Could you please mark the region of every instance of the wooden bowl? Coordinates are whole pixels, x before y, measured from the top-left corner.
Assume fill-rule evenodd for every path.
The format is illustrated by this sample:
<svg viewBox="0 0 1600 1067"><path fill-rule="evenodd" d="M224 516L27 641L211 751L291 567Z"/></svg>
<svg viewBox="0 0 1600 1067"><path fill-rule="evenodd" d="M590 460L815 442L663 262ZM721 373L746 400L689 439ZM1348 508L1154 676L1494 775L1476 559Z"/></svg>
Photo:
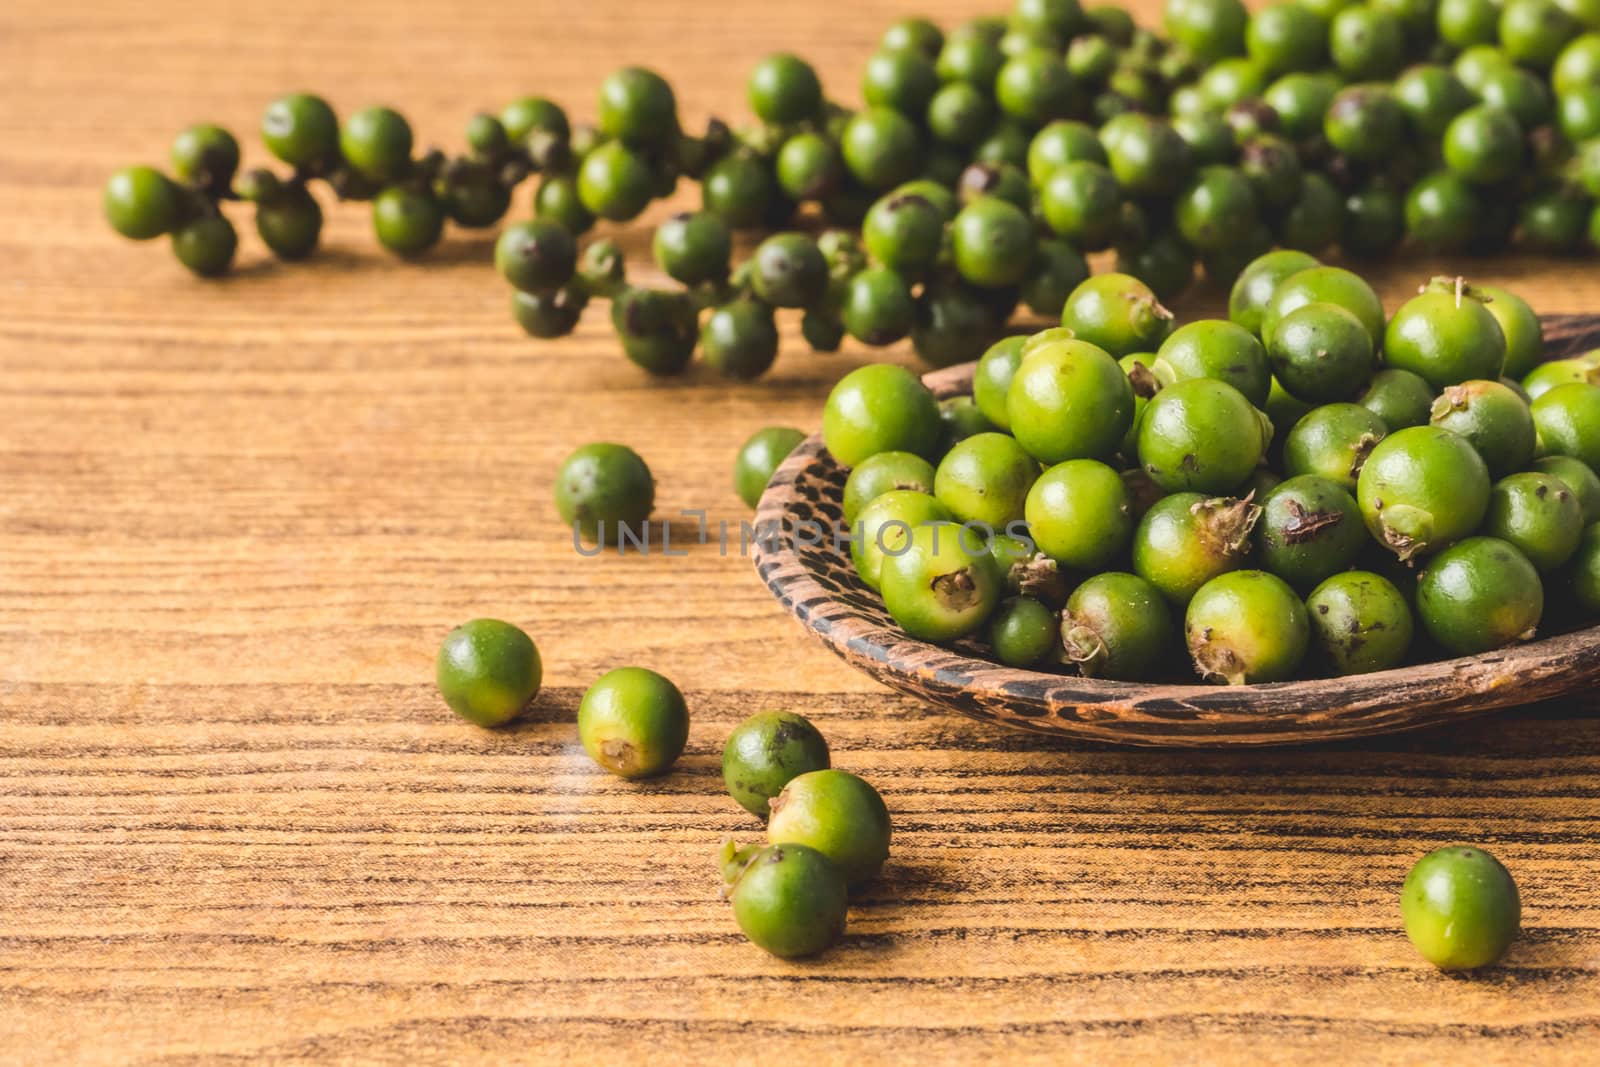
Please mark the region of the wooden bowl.
<svg viewBox="0 0 1600 1067"><path fill-rule="evenodd" d="M1504 707L1586 690L1600 680L1600 626L1554 636L1488 653L1359 676L1243 686L1126 683L1007 667L985 658L986 651L973 641L940 646L911 639L890 619L879 596L857 578L846 547L835 546L832 537L794 537L795 530L833 530L843 525L840 502L847 474L813 434L777 469L758 506L757 531L784 531L780 537L757 537L753 550L756 569L773 594L810 631L847 662L893 688L963 714L1028 731L1146 746L1214 746L1298 744L1421 728ZM1600 346L1600 316L1556 316L1543 319L1550 359ZM974 363L926 374L924 380L939 398L970 393Z"/></svg>

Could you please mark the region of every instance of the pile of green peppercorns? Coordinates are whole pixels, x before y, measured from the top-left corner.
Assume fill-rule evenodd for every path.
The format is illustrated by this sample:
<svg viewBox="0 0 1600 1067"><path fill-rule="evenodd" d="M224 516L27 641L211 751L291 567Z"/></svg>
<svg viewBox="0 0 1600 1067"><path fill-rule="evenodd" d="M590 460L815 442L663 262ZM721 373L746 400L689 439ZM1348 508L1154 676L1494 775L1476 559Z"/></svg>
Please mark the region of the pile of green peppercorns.
<svg viewBox="0 0 1600 1067"><path fill-rule="evenodd" d="M593 126L575 125L554 101L530 96L468 122L464 156L415 152L410 124L391 108L369 107L339 121L323 99L299 93L272 103L262 119L261 137L291 175L256 169L238 176L239 144L214 124L186 129L172 148L173 179L145 166L118 171L106 186L105 211L119 233L141 239L170 233L177 257L202 276L226 271L237 241L220 205L236 198L256 203L256 229L276 256L301 259L315 248L323 216L308 183L321 178L342 198L371 200L377 238L394 252L413 256L437 242L447 219L469 228L495 225L509 210L515 185L537 174L531 219L505 228L494 250L518 322L534 337L571 333L590 298L607 298L624 353L653 374L681 372L698 349L710 367L736 380L762 375L778 355L777 309L799 309L803 336L816 351L834 351L845 336L876 347L907 339L936 367L974 358L999 336L1019 304L1050 317L1089 270L1084 254L1114 248L1118 271L1140 278L1165 300L1191 283L1197 262L1216 283L1230 284L1248 261L1272 247L1379 257L1407 242L1433 251L1487 253L1511 246L1570 253L1600 241L1600 5L1591 0L1281 0L1250 14L1239 0L1167 0L1161 37L1113 6L1081 8L1077 0L1018 0L1009 18L977 18L944 32L923 18L894 23L863 69L857 110L829 100L813 67L787 52L762 59L746 84L753 123L734 129L714 118L698 136L683 132L673 88L654 71L626 66L602 81ZM577 240L599 222L628 223L686 178L700 183L702 209L669 217L654 233L653 258L680 289L630 284L617 243L602 235L580 251ZM733 231L779 231L735 266Z"/></svg>
<svg viewBox="0 0 1600 1067"><path fill-rule="evenodd" d="M829 745L814 725L800 714L774 711L751 716L732 731L723 750L722 771L726 790L743 809L766 822L767 844L740 847L729 838L718 857L724 889L739 927L754 943L780 957L810 956L831 946L844 933L849 890L875 878L889 854L892 821L879 793L858 775L832 767ZM683 752L689 736L689 714L684 695L667 677L642 667L622 667L605 673L583 695L576 716L578 737L587 754L601 769L625 779L651 778L667 772ZM535 700L542 682L542 663L537 647L523 630L505 621L480 617L450 631L437 654L435 679L447 704L462 718L484 727L504 726Z"/></svg>
<svg viewBox="0 0 1600 1067"><path fill-rule="evenodd" d="M979 423L955 438L933 395L911 372L889 363L861 367L837 383L823 412L823 442L850 472L841 503L856 571L910 636L939 643L984 636L995 657L1011 667L1068 666L1087 676L1129 681L1170 681L1182 647L1202 680L1236 684L1374 672L1417 660L1476 654L1531 637L1548 610L1577 622L1600 613L1600 350L1545 364L1540 320L1514 293L1437 277L1387 319L1375 291L1356 274L1293 251L1272 251L1247 266L1231 292L1230 319L1176 324L1144 282L1115 272L1086 280L1065 301L1062 326L997 342L976 365L973 397Z"/></svg>

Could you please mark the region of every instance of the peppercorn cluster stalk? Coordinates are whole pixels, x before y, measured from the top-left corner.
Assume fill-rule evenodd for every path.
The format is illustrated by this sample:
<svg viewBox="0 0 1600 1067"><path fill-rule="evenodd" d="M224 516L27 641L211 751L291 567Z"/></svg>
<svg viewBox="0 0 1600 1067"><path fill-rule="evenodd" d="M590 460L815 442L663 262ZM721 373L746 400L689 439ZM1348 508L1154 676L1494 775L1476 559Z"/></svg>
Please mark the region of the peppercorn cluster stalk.
<svg viewBox="0 0 1600 1067"><path fill-rule="evenodd" d="M1274 247L1375 258L1409 245L1434 252L1488 254L1510 247L1579 255L1600 242L1600 4L1592 0L1284 0L1249 14L1239 0L1167 0L1161 34L1140 27L1118 6L1080 7L1078 0L1018 0L1009 16L973 19L946 31L919 17L895 22L863 68L858 109L829 100L813 67L788 52L761 59L747 79L753 122L735 129L714 118L700 135L684 133L672 87L653 71L626 66L602 81L595 125L574 125L556 102L531 96L468 121L464 155L414 151L410 124L390 108L368 107L340 121L322 98L290 94L266 108L260 135L290 174L240 169L238 141L214 124L185 129L172 147L172 178L146 166L120 170L106 186L105 211L117 231L136 240L170 235L177 258L202 277L226 272L238 242L223 203L252 201L258 234L279 259L304 259L317 247L323 212L309 185L324 180L339 199L371 201L376 238L398 255L417 256L439 242L446 220L468 228L494 227L507 215L516 185L537 175L532 218L503 230L495 264L513 288L513 316L533 337L571 333L589 299L606 298L626 356L655 375L683 371L698 348L710 366L736 380L762 375L778 355L777 309L799 309L803 336L816 351L834 351L846 335L874 347L910 338L920 357L936 367L977 357L1023 305L1049 318L1090 271L1085 254L1113 249L1116 267L1170 299L1202 273L1225 287L1253 258ZM669 217L654 233L654 260L681 289L630 284L616 243L602 235L580 253L577 241L599 222L629 223L686 179L699 183L702 209ZM744 263L733 264L734 231L773 231Z"/></svg>

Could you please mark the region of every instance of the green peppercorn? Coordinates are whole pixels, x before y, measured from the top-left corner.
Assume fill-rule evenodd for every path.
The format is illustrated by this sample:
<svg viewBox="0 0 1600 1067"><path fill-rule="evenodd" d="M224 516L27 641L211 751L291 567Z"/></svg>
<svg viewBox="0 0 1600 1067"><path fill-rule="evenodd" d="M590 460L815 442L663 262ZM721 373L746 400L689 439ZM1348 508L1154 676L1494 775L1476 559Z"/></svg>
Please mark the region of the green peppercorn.
<svg viewBox="0 0 1600 1067"><path fill-rule="evenodd" d="M1506 868L1489 853L1470 847L1453 846L1428 853L1408 873L1400 895L1400 909L1407 936L1426 959L1445 970L1470 969L1490 965L1500 958L1519 933L1521 908L1517 886Z"/></svg>
<svg viewBox="0 0 1600 1067"><path fill-rule="evenodd" d="M652 249L657 265L673 279L692 287L705 282L722 280L728 276L733 241L727 225L716 215L702 212L676 214L663 221L653 234Z"/></svg>
<svg viewBox="0 0 1600 1067"><path fill-rule="evenodd" d="M786 125L815 117L821 110L823 101L821 85L813 68L803 60L789 53L776 53L761 60L752 70L747 83L747 93L751 109L764 122L775 125Z"/></svg>
<svg viewBox="0 0 1600 1067"><path fill-rule="evenodd" d="M512 311L514 319L530 336L547 339L566 336L574 330L589 299L588 289L579 279L574 280L556 289L536 292L514 291L512 295Z"/></svg>
<svg viewBox="0 0 1600 1067"><path fill-rule="evenodd" d="M1034 245L1033 229L1029 218L1016 206L994 197L984 197L972 201L959 212L950 227L953 260L957 271L972 284L990 288L1015 284L1024 276L1032 260Z"/></svg>
<svg viewBox="0 0 1600 1067"><path fill-rule="evenodd" d="M316 249L323 222L323 215L319 204L303 184L296 183L284 187L272 195L259 201L256 206L255 223L259 235L275 256L287 262L307 258Z"/></svg>
<svg viewBox="0 0 1600 1067"><path fill-rule="evenodd" d="M1048 48L1028 48L1007 60L996 75L994 94L1001 111L1017 121L1038 126L1055 119L1067 117L1074 105L1075 91L1072 78L1059 52Z"/></svg>
<svg viewBox="0 0 1600 1067"><path fill-rule="evenodd" d="M573 527L576 536L603 545L619 545L623 527L640 537L654 504L654 480L648 467L637 453L623 445L601 442L582 446L564 460L555 482L555 502L563 522Z"/></svg>
<svg viewBox="0 0 1600 1067"><path fill-rule="evenodd" d="M318 96L296 92L268 104L261 121L261 138L275 157L295 167L322 168L336 160L340 149L340 133L338 121L331 107Z"/></svg>
<svg viewBox="0 0 1600 1067"><path fill-rule="evenodd" d="M556 223L539 219L513 224L501 232L495 247L495 266L505 280L517 289L530 292L550 291L564 285L572 278L576 267L577 253L576 245L568 232Z"/></svg>
<svg viewBox="0 0 1600 1067"><path fill-rule="evenodd" d="M752 154L745 152L734 152L721 159L706 172L701 187L703 208L719 217L733 229L746 230L762 227L773 217L783 200L770 165Z"/></svg>
<svg viewBox="0 0 1600 1067"><path fill-rule="evenodd" d="M869 189L887 189L914 177L919 165L919 140L916 126L902 114L889 108L873 107L857 113L847 122L840 140L842 154L847 168L857 181Z"/></svg>
<svg viewBox="0 0 1600 1067"><path fill-rule="evenodd" d="M843 326L850 336L863 343L878 347L889 345L909 335L916 322L916 307L909 285L900 274L888 268L869 268L856 273L846 285L844 297L839 312Z"/></svg>
<svg viewBox="0 0 1600 1067"><path fill-rule="evenodd" d="M444 210L431 194L406 186L390 186L379 193L372 201L372 216L375 235L384 248L403 256L418 255L437 243L442 233L444 221Z"/></svg>
<svg viewBox="0 0 1600 1067"><path fill-rule="evenodd" d="M676 99L670 85L655 72L639 67L623 67L609 74L602 82L599 94L598 127L602 135L633 145L650 145L666 143L678 134Z"/></svg>
<svg viewBox="0 0 1600 1067"><path fill-rule="evenodd" d="M237 246L237 237L234 227L220 214L210 212L180 225L172 231L172 248L177 259L196 276L209 278L219 276L227 271L232 262Z"/></svg>
<svg viewBox="0 0 1600 1067"><path fill-rule="evenodd" d="M733 798L750 813L764 820L770 813L770 803L790 781L802 774L830 768L830 752L826 741L811 721L795 712L762 712L745 720L731 732L724 748L722 762L724 784Z"/></svg>
<svg viewBox="0 0 1600 1067"><path fill-rule="evenodd" d="M759 430L744 442L737 454L734 467L734 484L736 492L748 507L754 509L777 468L805 438L804 432L794 428L771 426Z"/></svg>
<svg viewBox="0 0 1600 1067"><path fill-rule="evenodd" d="M614 221L628 221L638 216L650 202L655 192L655 180L648 163L643 157L619 141L611 141L600 145L583 158L577 176L579 198L584 208L592 215Z"/></svg>
<svg viewBox="0 0 1600 1067"><path fill-rule="evenodd" d="M403 176L411 162L413 135L408 122L398 113L387 107L369 107L351 114L340 130L339 146L345 160L356 173L372 182L383 183Z"/></svg>
<svg viewBox="0 0 1600 1067"><path fill-rule="evenodd" d="M779 339L771 308L758 300L736 300L713 310L700 330L700 346L707 364L726 377L744 380L757 378L769 369L778 354Z"/></svg>
<svg viewBox="0 0 1600 1067"><path fill-rule="evenodd" d="M930 200L920 195L897 191L877 200L868 212L862 227L862 241L868 253L879 263L904 275L915 277L930 269L937 259L942 244L945 218L942 211Z"/></svg>
<svg viewBox="0 0 1600 1067"><path fill-rule="evenodd" d="M148 240L172 231L179 225L184 213L183 195L172 181L154 168L136 165L116 172L107 181L103 197L103 209L109 223L122 236L136 240Z"/></svg>
<svg viewBox="0 0 1600 1067"><path fill-rule="evenodd" d="M669 375L681 372L691 359L698 334L698 313L693 299L688 293L632 287L620 293L613 301L611 309L612 321L628 358L652 374Z"/></svg>
<svg viewBox="0 0 1600 1067"><path fill-rule="evenodd" d="M683 695L671 681L656 672L641 667L624 667L607 672L586 691L577 711L579 739L592 759L604 769L625 779L652 777L667 770L683 751L689 732L689 714Z"/></svg>
<svg viewBox="0 0 1600 1067"><path fill-rule="evenodd" d="M1372 7L1358 5L1345 8L1334 15L1330 24L1329 50L1335 66L1350 81L1375 81L1389 79L1399 72L1404 62L1406 47L1404 28L1398 19L1388 12Z"/></svg>
<svg viewBox="0 0 1600 1067"><path fill-rule="evenodd" d="M526 142L534 133L543 133L559 142L567 142L574 135L565 111L558 105L547 99L539 97L523 97L507 105L501 112L500 119L509 141L520 143ZM585 153L574 150L574 154L581 157Z"/></svg>
<svg viewBox="0 0 1600 1067"><path fill-rule="evenodd" d="M519 715L536 697L542 681L542 665L538 649L525 632L511 623L480 617L454 628L443 641L436 659L436 677L439 690L450 708L460 717L481 727L500 726Z"/></svg>
<svg viewBox="0 0 1600 1067"><path fill-rule="evenodd" d="M189 127L180 133L174 142L171 151L171 160L174 172L180 180L201 188L222 190L227 188L239 166L240 152L238 143L228 131L214 124L205 123Z"/></svg>
<svg viewBox="0 0 1600 1067"><path fill-rule="evenodd" d="M574 236L584 233L594 226L595 217L584 205L580 194L576 177L569 174L547 174L541 178L535 197L534 210L536 218L546 219L563 226Z"/></svg>
<svg viewBox="0 0 1600 1067"><path fill-rule="evenodd" d="M774 845L800 844L816 849L834 863L848 882L855 885L875 877L890 853L891 823L889 812L877 790L858 776L838 769L820 769L794 777L770 803L771 815L768 825L768 840Z"/></svg>

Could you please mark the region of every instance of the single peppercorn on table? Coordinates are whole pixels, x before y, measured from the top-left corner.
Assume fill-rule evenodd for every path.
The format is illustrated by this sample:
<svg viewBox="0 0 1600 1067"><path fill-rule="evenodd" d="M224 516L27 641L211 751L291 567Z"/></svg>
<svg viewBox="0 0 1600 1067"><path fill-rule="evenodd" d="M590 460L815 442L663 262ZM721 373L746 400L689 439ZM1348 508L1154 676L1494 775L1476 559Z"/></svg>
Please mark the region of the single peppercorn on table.
<svg viewBox="0 0 1600 1067"><path fill-rule="evenodd" d="M602 307L591 307L571 340L531 342L509 320L488 237L458 233L415 264L379 252L362 206L328 204L324 249L306 264L276 265L244 227L234 275L204 284L167 257L109 235L98 208L104 177L129 160L157 163L174 130L203 119L240 131L247 166L265 161L254 129L261 107L285 90L323 91L342 111L383 103L405 111L423 142L451 146L471 112L539 91L591 119L599 74L624 62L650 63L672 81L687 120L742 115L743 73L769 51L800 52L847 103L884 26L913 10L945 24L1006 6L948 0L777 5L480 0L456 16L425 2L220 4L11 1L0 14L0 222L7 239L0 330L0 1062L742 1062L774 1051L815 1062L1427 1062L1464 1054L1485 1062L1592 1062L1600 1022L1600 701L1533 707L1435 732L1304 750L1172 753L1057 744L956 718L889 694L803 637L740 556L731 466L740 442L766 424L813 429L832 381L883 354L849 342L837 356L811 355L787 314L777 367L761 381L649 380L622 357ZM847 939L817 960L788 964L748 944L718 893L721 840L758 841L761 827L723 791L719 753L732 726L762 708L802 712L828 737L836 765L871 779L894 813L893 854L880 879L852 898ZM1400 929L1399 886L1418 856L1455 841L1488 846L1518 879L1525 931L1499 968L1475 977L1444 977L1416 954ZM660 670L686 691L692 719L686 754L666 777L631 783L604 773L582 753L574 722L580 692L608 669L633 664ZM591 439L631 444L658 476L656 550L649 556L581 558L556 516L549 485L563 456ZM532 711L510 728L483 731L452 716L433 684L433 654L452 626L481 615L517 622L540 643L546 685ZM1546 313L1600 308L1596 260L1500 258L1460 263L1411 257L1370 270L1389 311L1440 272L1513 287ZM642 265L661 206L617 236ZM1183 317L1217 313L1223 298L1203 289L1177 302Z"/></svg>

